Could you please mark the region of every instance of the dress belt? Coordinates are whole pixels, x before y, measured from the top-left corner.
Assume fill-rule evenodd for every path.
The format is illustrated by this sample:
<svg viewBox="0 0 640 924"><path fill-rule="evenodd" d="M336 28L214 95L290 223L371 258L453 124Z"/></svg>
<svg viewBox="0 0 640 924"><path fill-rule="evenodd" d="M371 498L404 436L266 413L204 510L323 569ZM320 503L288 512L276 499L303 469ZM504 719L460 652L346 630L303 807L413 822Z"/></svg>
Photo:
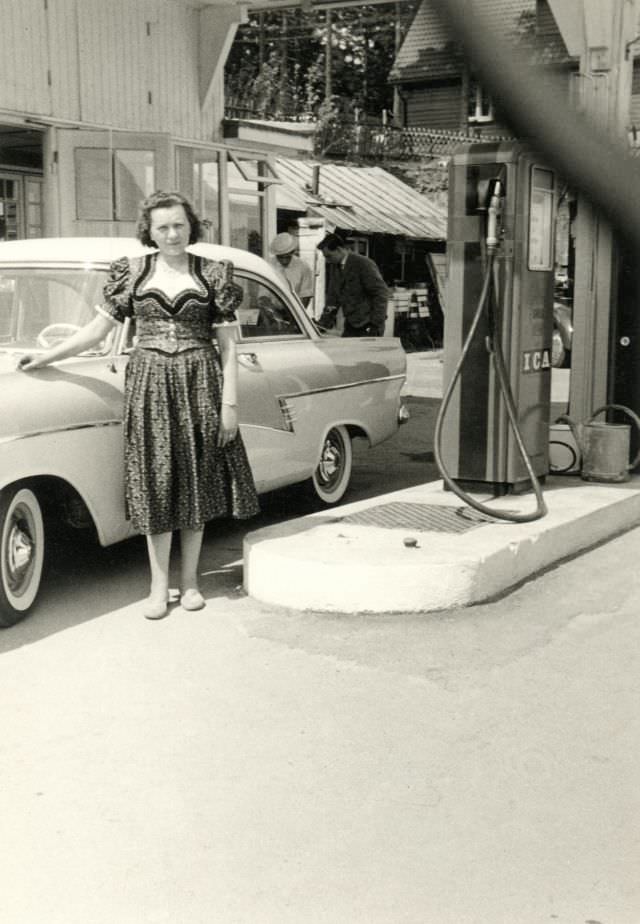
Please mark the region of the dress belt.
<svg viewBox="0 0 640 924"><path fill-rule="evenodd" d="M172 354L194 349L204 349L209 348L213 349L213 345L211 340L190 338L180 339L175 336L168 335L161 337L144 336L139 338L136 343L136 348L148 350L157 350L165 353Z"/></svg>

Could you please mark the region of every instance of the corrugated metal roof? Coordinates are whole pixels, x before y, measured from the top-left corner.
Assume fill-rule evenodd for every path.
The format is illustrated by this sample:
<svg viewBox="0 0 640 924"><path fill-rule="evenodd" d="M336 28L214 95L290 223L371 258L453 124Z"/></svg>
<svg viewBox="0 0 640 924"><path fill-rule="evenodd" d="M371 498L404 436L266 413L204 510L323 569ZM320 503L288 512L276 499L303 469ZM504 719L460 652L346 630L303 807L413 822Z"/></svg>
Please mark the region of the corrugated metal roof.
<svg viewBox="0 0 640 924"><path fill-rule="evenodd" d="M318 165L317 161L278 158L276 162L277 172L283 183L276 187L278 208L307 212L323 217L335 227L353 232L387 234L422 240L445 240L447 224L446 208L435 203L380 167L361 167L320 162L319 196L313 196L310 191L314 165Z"/></svg>

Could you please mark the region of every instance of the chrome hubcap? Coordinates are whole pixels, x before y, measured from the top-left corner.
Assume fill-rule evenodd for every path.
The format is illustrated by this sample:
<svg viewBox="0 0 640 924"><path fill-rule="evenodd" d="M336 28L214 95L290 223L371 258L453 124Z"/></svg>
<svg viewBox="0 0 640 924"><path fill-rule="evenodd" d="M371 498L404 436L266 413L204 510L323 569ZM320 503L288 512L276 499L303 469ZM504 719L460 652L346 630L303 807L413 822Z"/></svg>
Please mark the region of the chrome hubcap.
<svg viewBox="0 0 640 924"><path fill-rule="evenodd" d="M340 445L329 437L325 442L317 474L319 480L325 488L326 487L338 481L341 475L343 462L342 454Z"/></svg>
<svg viewBox="0 0 640 924"><path fill-rule="evenodd" d="M8 532L5 551L6 575L10 591L18 596L23 591L29 582L34 559L35 549L27 513L18 508L14 511Z"/></svg>

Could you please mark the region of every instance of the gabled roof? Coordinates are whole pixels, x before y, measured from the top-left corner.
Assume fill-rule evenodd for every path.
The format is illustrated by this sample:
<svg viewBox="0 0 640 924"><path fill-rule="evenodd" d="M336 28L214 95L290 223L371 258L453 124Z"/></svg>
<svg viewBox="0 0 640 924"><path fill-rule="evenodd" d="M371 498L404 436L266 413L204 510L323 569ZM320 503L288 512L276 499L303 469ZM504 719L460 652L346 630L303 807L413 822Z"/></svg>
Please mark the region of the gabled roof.
<svg viewBox="0 0 640 924"><path fill-rule="evenodd" d="M283 185L276 185L277 208L305 212L326 218L332 226L350 232L387 234L418 240L442 241L446 239L447 223L447 208L434 202L380 167L360 167L307 160L277 158L275 167ZM318 196L310 193L314 166L320 167Z"/></svg>
<svg viewBox="0 0 640 924"><path fill-rule="evenodd" d="M460 46L452 41L443 18L437 12L442 0L424 0L417 11L396 58L390 76L392 81L406 83L459 77L464 59ZM522 43L530 51L536 51L536 37L544 46L545 60L556 62L568 60L567 53L550 10L545 8L535 39L530 36L528 26L533 22L536 15L536 0L474 0L476 8L489 29L499 38Z"/></svg>

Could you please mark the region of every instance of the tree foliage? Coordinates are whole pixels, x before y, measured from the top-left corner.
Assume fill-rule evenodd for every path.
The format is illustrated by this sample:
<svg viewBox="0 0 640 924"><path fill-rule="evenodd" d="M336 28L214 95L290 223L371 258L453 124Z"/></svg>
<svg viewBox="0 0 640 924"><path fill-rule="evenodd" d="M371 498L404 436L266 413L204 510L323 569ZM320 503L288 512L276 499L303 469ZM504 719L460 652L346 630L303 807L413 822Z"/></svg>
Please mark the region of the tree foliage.
<svg viewBox="0 0 640 924"><path fill-rule="evenodd" d="M226 65L225 78L227 100L237 106L239 100L247 110L283 117L314 118L330 113L359 111L373 116L392 106L393 91L387 79L396 53L396 5L392 3L330 11L294 9L251 14L248 23L239 28ZM406 27L416 7L417 3L401 3L402 27ZM326 67L328 42L330 67Z"/></svg>

